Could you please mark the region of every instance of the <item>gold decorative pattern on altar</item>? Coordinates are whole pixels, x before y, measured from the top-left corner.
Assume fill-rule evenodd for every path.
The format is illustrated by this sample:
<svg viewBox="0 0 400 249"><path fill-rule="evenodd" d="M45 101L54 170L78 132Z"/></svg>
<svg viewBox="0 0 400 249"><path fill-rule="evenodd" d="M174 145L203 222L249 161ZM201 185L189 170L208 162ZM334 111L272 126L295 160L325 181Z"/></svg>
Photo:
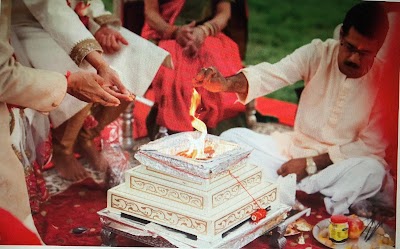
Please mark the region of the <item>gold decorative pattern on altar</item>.
<svg viewBox="0 0 400 249"><path fill-rule="evenodd" d="M191 181L187 179L179 177L173 175L167 174L163 171L158 170L151 167L145 166L147 171L154 172L158 174L164 176L162 177L166 177L174 179L181 181L186 182L193 184L202 185L202 183L201 182ZM165 178L163 178L161 179L165 180Z"/></svg>
<svg viewBox="0 0 400 249"><path fill-rule="evenodd" d="M212 197L212 207L214 208L219 206L220 205L225 203L231 199L244 192L244 190L242 186L238 183L236 183L226 188L219 192L215 193ZM262 176L262 172L260 171L255 174L246 178L242 181L243 186L247 189L249 189L261 183Z"/></svg>
<svg viewBox="0 0 400 249"><path fill-rule="evenodd" d="M234 173L247 165L247 160L243 160L239 159L238 162L233 162L231 166L229 167L229 171L232 173ZM229 175L228 171L226 170L216 174L215 175L215 176L210 179L210 183L214 183L220 180Z"/></svg>
<svg viewBox="0 0 400 249"><path fill-rule="evenodd" d="M184 215L168 210L135 201L133 201L118 195L112 194L111 197L111 207L122 211L126 213L129 213L141 218L158 223L176 227L176 228L190 233L203 234L205 235L207 232L207 223L208 222Z"/></svg>
<svg viewBox="0 0 400 249"><path fill-rule="evenodd" d="M165 198L182 204L200 209L204 209L204 201L202 197L195 195L191 193L173 188L156 183L148 181L136 177L130 176L130 188L141 191L145 193Z"/></svg>
<svg viewBox="0 0 400 249"><path fill-rule="evenodd" d="M241 207L219 219L215 221L214 226L214 231L215 235L227 230L236 225L241 221L247 216L249 217L253 213L260 207L253 202L251 202ZM277 189L275 188L258 198L257 199L257 203L265 208L266 206L276 200L277 194Z"/></svg>

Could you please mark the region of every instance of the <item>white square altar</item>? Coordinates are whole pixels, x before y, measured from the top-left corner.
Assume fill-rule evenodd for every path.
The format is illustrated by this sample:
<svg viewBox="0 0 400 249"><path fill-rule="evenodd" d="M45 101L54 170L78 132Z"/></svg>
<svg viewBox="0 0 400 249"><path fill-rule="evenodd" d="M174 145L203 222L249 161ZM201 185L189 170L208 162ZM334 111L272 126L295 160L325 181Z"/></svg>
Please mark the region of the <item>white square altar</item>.
<svg viewBox="0 0 400 249"><path fill-rule="evenodd" d="M212 155L207 158L195 159L182 156L182 151L192 151L191 145L199 136L199 132L184 132L160 139L140 147L135 156L142 165L125 172L125 182L113 188L108 191L106 210L118 215L125 215L163 226L174 232L179 232L190 235L191 240L184 242L195 247L213 247L222 243L225 236L245 223L249 223L250 216L259 209L266 209L271 210L264 219L268 221L268 227L272 228L283 220L290 208L279 202L279 189L276 183L268 181L260 168L247 163L247 158L252 149L222 140L218 136L207 135L205 145L212 149Z"/></svg>

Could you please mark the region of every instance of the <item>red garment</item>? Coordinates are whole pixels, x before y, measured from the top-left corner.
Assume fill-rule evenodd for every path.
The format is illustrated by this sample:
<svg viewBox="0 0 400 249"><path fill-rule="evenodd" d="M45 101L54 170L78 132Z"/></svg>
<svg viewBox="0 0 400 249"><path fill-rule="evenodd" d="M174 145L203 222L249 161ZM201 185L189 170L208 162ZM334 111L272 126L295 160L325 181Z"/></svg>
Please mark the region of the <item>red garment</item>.
<svg viewBox="0 0 400 249"><path fill-rule="evenodd" d="M29 198L31 209L33 213L36 213L40 211L40 205L48 200L50 196L48 190L46 186L46 183L43 177L42 169L36 161L34 161L31 170L25 170L25 178L27 185Z"/></svg>
<svg viewBox="0 0 400 249"><path fill-rule="evenodd" d="M9 212L1 208L0 209L0 245L41 245L41 242L37 235L25 227L23 223Z"/></svg>
<svg viewBox="0 0 400 249"><path fill-rule="evenodd" d="M40 204L48 200L50 196L42 173L42 164L46 163L51 154L51 144L49 144L51 137L49 136L48 140L42 142L36 145L36 148L32 148L28 146L25 149L18 146L18 144L13 144L13 148L16 155L19 159L24 169L25 175L25 179L27 187L30 204L31 209L34 214L40 211ZM11 133L18 128L14 127L15 119L22 119L24 124L24 129L26 141L22 141L27 145L33 143L31 135L32 135L32 131L30 125L27 123L25 115L21 110L17 110L20 116L15 117L15 112L11 110L15 108L19 109L23 109L21 108L10 105L8 105L11 117L10 126L12 128ZM31 159L31 152L36 154L35 160ZM28 159L26 161L22 155L25 155Z"/></svg>
<svg viewBox="0 0 400 249"><path fill-rule="evenodd" d="M158 45L170 53L174 64L174 69L170 69L161 67L152 83L155 94L155 102L158 108L157 124L164 126L173 131L189 131L194 129L191 124L192 118L189 113L190 106L193 89L192 80L203 67L215 66L225 77L234 74L242 68L241 60L237 44L224 34L220 33L214 37L210 36L206 38L196 57L192 58L186 57L183 52L183 48L174 40L161 40ZM196 89L201 96L202 100L200 105L197 110L198 118L205 122L208 128L215 128L220 121L236 116L240 113L245 111L245 106L239 103L235 103L237 96L233 93L211 93L202 88ZM185 1L170 1L160 6L160 12L164 19L171 24L173 24ZM147 39L159 40L160 36L157 32L151 29L146 22L142 32L142 36Z"/></svg>

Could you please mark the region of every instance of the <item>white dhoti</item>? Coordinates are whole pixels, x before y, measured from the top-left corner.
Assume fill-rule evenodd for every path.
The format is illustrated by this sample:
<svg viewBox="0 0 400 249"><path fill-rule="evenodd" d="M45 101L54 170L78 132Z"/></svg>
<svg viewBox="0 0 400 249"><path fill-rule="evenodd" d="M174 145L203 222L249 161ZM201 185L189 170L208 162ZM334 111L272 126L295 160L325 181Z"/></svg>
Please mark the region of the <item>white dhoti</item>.
<svg viewBox="0 0 400 249"><path fill-rule="evenodd" d="M120 32L129 43L127 46L123 45L120 51L111 55L103 54L104 58L118 74L122 82L127 89L138 96L143 96L149 87L159 68L162 64L168 67L173 67L169 53L143 38L124 28L120 28ZM13 26L13 30L23 53L16 53L18 61L29 61L30 65L36 68L44 69L58 72L64 74L68 71L89 70L96 72L94 68L89 65L79 68L58 43L41 26ZM60 106L49 114L54 128L57 127L85 107L87 103L79 100L72 96L67 94ZM28 58L20 58L25 55Z"/></svg>
<svg viewBox="0 0 400 249"><path fill-rule="evenodd" d="M326 168L311 176L305 178L297 184L297 189L305 192L309 194L319 192L325 196L324 202L327 212L331 214L345 214L349 213L349 208L352 204L375 196L381 189L386 172L384 165L375 159L366 157L356 157L347 159L334 164ZM254 148L249 157L249 162L262 168L269 179L278 179L276 171L284 163L290 159L282 155L278 148L278 144L272 136L257 133L251 130L244 128L234 128L224 132L220 135L223 139L240 144L245 144Z"/></svg>

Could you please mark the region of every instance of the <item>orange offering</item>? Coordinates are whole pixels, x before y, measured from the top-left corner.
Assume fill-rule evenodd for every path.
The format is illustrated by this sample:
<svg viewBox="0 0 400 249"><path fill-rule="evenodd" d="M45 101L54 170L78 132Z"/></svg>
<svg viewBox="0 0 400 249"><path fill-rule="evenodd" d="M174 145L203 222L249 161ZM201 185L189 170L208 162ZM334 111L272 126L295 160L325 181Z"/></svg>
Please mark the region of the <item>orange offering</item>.
<svg viewBox="0 0 400 249"><path fill-rule="evenodd" d="M349 238L351 239L355 239L359 238L361 234L364 229L364 223L358 216L353 214L348 217L349 231Z"/></svg>

